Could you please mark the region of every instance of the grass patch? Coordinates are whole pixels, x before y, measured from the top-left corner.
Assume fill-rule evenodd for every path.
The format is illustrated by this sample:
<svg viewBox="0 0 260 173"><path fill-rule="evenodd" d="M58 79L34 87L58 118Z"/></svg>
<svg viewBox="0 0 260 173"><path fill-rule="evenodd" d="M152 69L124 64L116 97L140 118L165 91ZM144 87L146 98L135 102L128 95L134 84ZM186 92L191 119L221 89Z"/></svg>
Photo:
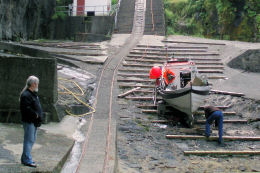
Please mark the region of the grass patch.
<svg viewBox="0 0 260 173"><path fill-rule="evenodd" d="M148 125L144 124L143 123L141 120L135 119L137 120L135 120L138 125L139 126L143 128L144 130L144 131L148 132L150 127Z"/></svg>

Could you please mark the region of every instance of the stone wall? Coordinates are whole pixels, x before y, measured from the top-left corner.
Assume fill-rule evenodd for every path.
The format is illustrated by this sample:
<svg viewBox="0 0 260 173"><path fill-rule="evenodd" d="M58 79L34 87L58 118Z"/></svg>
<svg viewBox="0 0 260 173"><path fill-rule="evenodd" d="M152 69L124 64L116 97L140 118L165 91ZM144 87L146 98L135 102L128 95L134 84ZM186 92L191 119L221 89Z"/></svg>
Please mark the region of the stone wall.
<svg viewBox="0 0 260 173"><path fill-rule="evenodd" d="M58 18L58 19L52 21L51 26L51 34L50 38L53 39L68 39L72 40L76 38L75 42L76 41L100 41L109 39L111 38L107 36L111 34L112 34L113 30L114 22L114 17L112 16L91 16L87 17L78 16L74 16L70 17L67 17L63 19ZM76 36L78 36L81 38L87 37L86 38L82 40L78 40Z"/></svg>
<svg viewBox="0 0 260 173"><path fill-rule="evenodd" d="M56 4L56 0L0 0L0 40L14 40L16 41L20 39L29 39L44 38L48 37L49 27L49 23L51 22L51 18L54 13L54 11Z"/></svg>
<svg viewBox="0 0 260 173"><path fill-rule="evenodd" d="M44 112L46 112L46 122L51 121L58 121L55 105L57 101L57 67L56 59L52 58L51 59L45 58L28 57L12 56L4 54L0 54L0 74L1 78L0 87L0 122L13 122L17 123L20 122L19 101L19 96L21 91L25 85L26 80L28 76L33 75L37 76L40 80L39 89L39 96Z"/></svg>
<svg viewBox="0 0 260 173"><path fill-rule="evenodd" d="M228 64L231 68L241 69L246 71L253 72L260 72L260 50L247 50L246 52L230 61Z"/></svg>

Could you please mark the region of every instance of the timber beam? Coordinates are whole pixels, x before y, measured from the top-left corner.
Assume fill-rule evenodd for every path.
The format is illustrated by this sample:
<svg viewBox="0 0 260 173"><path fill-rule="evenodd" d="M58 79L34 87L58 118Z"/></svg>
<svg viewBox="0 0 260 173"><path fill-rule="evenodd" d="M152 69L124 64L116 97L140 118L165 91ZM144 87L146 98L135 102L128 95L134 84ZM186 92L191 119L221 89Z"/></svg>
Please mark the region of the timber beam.
<svg viewBox="0 0 260 173"><path fill-rule="evenodd" d="M222 150L220 151L216 150L214 151L184 151L184 155L260 155L260 150L256 151L233 151L227 150L229 151Z"/></svg>
<svg viewBox="0 0 260 173"><path fill-rule="evenodd" d="M166 138L169 139L182 139L186 140L195 139L212 140L217 140L220 138L217 136L211 136L208 138L204 136L200 135L166 135ZM260 141L260 136L231 136L222 136L223 140L233 140L250 141Z"/></svg>
<svg viewBox="0 0 260 173"><path fill-rule="evenodd" d="M183 49L181 48L186 49L188 49L186 48L191 49L208 49L208 47L204 46L167 46L167 48L171 48L176 49L174 48L179 49ZM137 46L137 47L150 48L164 48L165 50L165 46L151 45L144 45L140 44L138 45Z"/></svg>
<svg viewBox="0 0 260 173"><path fill-rule="evenodd" d="M212 45L217 45L224 46L227 45L223 43L219 43L205 42L194 42L180 41L168 40L164 40L161 42L170 43L176 43L191 44L197 44Z"/></svg>
<svg viewBox="0 0 260 173"><path fill-rule="evenodd" d="M216 90L212 90L209 92L216 94L220 94L227 95L236 96L240 97L246 95L242 93L231 92L225 91Z"/></svg>

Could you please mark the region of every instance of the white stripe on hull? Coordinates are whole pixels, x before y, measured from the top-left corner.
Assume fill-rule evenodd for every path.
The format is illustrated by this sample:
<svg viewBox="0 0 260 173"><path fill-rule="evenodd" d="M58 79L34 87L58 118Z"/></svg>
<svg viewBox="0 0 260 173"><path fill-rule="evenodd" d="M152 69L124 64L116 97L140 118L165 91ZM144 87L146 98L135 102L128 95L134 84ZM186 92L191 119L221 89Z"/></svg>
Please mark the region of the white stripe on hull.
<svg viewBox="0 0 260 173"><path fill-rule="evenodd" d="M202 95L194 93L188 93L182 96L170 99L165 99L165 101L173 107L185 113L190 116L191 116L193 112L194 112L202 105L204 101L207 96L208 95ZM209 91L211 89L207 86L195 86L194 89L202 91L204 90Z"/></svg>

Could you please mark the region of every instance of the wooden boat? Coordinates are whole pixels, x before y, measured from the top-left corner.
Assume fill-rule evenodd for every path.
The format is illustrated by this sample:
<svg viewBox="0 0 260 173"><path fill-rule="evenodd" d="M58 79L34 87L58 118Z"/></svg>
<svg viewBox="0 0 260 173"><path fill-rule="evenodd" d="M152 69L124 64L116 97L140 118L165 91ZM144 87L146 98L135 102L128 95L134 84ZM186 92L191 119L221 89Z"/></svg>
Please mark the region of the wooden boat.
<svg viewBox="0 0 260 173"><path fill-rule="evenodd" d="M173 59L166 63L163 67L160 67L161 71L162 72L158 72L159 71L158 67L153 67L150 73L150 78L157 79L155 92L154 97L158 94L162 97L164 102L176 109L186 114L188 116L185 119L188 126L192 126L194 121L193 113L200 107L209 93L210 89L206 76L199 74L197 69L195 63L186 59ZM153 69L157 69L157 74L158 75L153 75L156 70L153 71ZM158 105L159 112L164 110L159 110L163 107Z"/></svg>

